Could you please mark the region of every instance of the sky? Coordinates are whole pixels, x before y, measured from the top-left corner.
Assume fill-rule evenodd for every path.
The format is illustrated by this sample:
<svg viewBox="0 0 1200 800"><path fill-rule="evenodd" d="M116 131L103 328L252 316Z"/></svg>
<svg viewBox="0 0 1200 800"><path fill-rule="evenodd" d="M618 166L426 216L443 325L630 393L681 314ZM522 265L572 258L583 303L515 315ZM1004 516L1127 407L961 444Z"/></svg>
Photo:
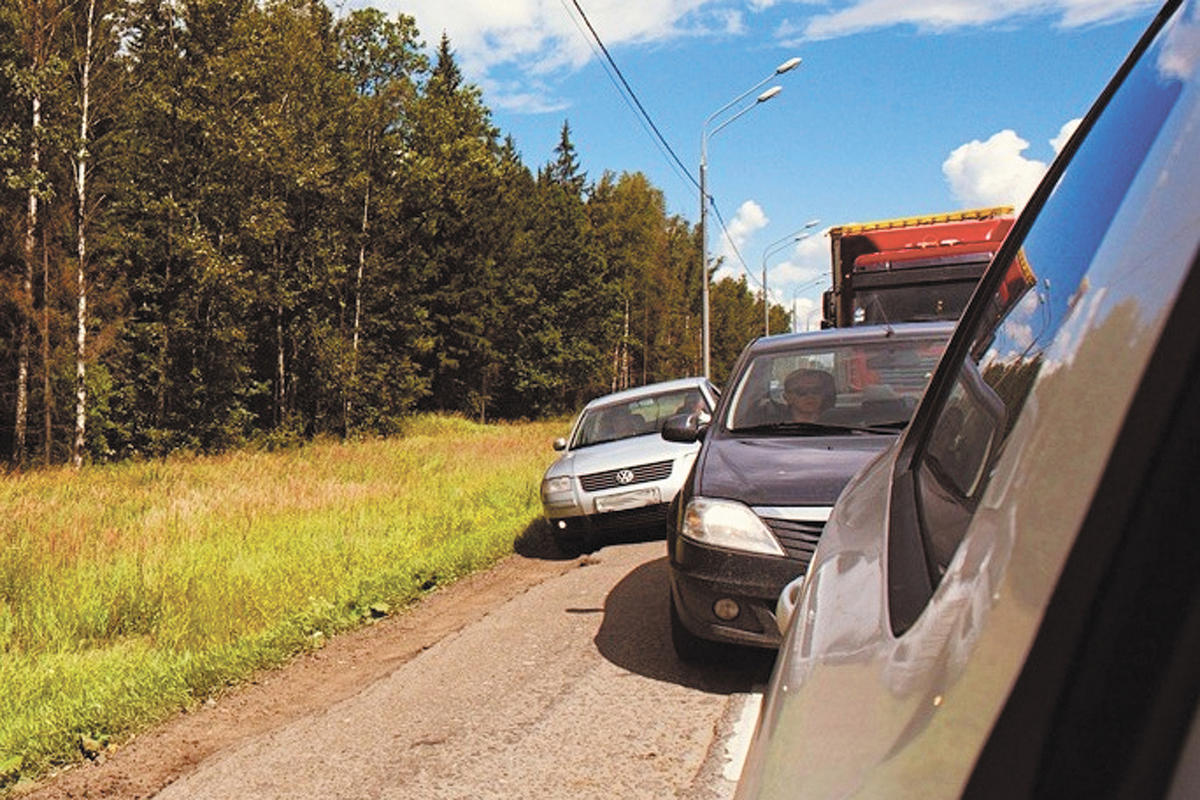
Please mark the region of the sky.
<svg viewBox="0 0 1200 800"><path fill-rule="evenodd" d="M795 311L799 329L818 325L821 292L829 287L829 227L849 223L994 205L1022 206L1053 158L1158 10L1159 3L1134 0L346 0L346 9L367 5L413 16L431 52L445 32L466 80L479 87L501 135L512 135L526 164L535 170L552 159L566 121L582 167L593 182L605 173L642 172L664 193L668 213L699 221L698 179L702 138L706 144L707 186L718 214L707 214L709 256L723 258L716 277L746 275L749 288L758 293L765 260L771 300ZM585 15L679 163L660 145L587 34ZM709 122L710 116L756 85L759 89ZM752 98L776 84L783 90L759 105ZM802 65L778 76L774 69L795 56ZM725 126L720 125L748 104L755 106Z"/></svg>

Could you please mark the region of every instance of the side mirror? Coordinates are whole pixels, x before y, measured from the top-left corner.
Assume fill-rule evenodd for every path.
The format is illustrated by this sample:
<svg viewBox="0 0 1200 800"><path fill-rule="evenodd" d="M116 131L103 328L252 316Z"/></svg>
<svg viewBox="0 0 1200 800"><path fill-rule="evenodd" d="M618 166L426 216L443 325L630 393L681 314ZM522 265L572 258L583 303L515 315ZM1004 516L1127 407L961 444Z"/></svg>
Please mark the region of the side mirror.
<svg viewBox="0 0 1200 800"><path fill-rule="evenodd" d="M781 633L785 633L793 615L800 598L800 592L806 575L802 574L787 584L781 592L776 605L776 620Z"/></svg>
<svg viewBox="0 0 1200 800"><path fill-rule="evenodd" d="M567 442L565 438L559 437L554 440L553 445L553 449L557 451L565 450L567 446Z"/></svg>
<svg viewBox="0 0 1200 800"><path fill-rule="evenodd" d="M679 414L668 418L664 424L661 433L662 438L668 441L683 443L693 443L702 439L709 425L709 416L705 414Z"/></svg>

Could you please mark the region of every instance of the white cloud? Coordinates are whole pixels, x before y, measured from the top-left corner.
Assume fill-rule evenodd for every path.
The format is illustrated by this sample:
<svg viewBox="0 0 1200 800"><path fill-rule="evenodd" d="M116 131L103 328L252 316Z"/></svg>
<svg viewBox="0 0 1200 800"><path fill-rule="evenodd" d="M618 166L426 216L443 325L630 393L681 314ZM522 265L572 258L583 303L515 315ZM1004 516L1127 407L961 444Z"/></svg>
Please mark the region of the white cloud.
<svg viewBox="0 0 1200 800"><path fill-rule="evenodd" d="M557 101L538 101L525 94L543 89L538 86L511 93L494 81L493 72L509 66L528 76L552 78L556 73L578 69L595 57L583 23L569 3L562 0L386 0L351 0L351 6L374 5L389 14L404 13L414 17L426 43L433 48L445 31L465 76L489 91L489 100L506 108L559 109ZM707 6L718 6L717 0L641 0L633 4L622 0L589 0L584 10L608 48L623 44L653 42L706 32L739 33L746 29L740 14L725 8L715 9L711 15L696 14Z"/></svg>
<svg viewBox="0 0 1200 800"><path fill-rule="evenodd" d="M942 170L956 199L965 206L1011 205L1019 209L1037 187L1048 166L1044 162L1026 157L1023 153L1030 144L1009 128L995 134L985 141L974 140L954 149L943 164ZM1055 137L1048 141L1057 156L1081 122L1081 118L1075 118L1063 124Z"/></svg>
<svg viewBox="0 0 1200 800"><path fill-rule="evenodd" d="M1060 153L1072 134L1073 134L1083 120L1080 118L1076 118L1069 121L1062 126L1057 136L1049 141L1056 155Z"/></svg>
<svg viewBox="0 0 1200 800"><path fill-rule="evenodd" d="M1022 17L1041 16L1057 17L1059 27L1069 28L1124 19L1158 4L1157 0L937 0L933 2L914 3L909 0L856 0L809 20L804 30L805 37L811 39L830 38L898 25L908 25L924 32L941 32L960 28L993 24Z"/></svg>
<svg viewBox="0 0 1200 800"><path fill-rule="evenodd" d="M1186 80L1192 76L1200 65L1200 12L1193 7L1193 13L1188 17L1182 17L1170 30L1159 56L1158 68L1164 77Z"/></svg>
<svg viewBox="0 0 1200 800"><path fill-rule="evenodd" d="M774 302L782 302L784 297L790 298L792 290L803 284L807 285L828 278L830 273L830 260L829 243L826 231L812 235L798 242L786 260L778 264L769 264L768 281ZM779 287L779 295L774 287Z"/></svg>
<svg viewBox="0 0 1200 800"><path fill-rule="evenodd" d="M897 25L909 25L923 31L937 32L1034 16L1056 17L1061 28L1120 20L1157 4L1158 0L933 0L921 4L903 0L621 0L587 0L586 15L610 50L622 45L657 43L695 36L744 36L753 30L748 18L784 3L798 8L798 18L779 25L775 38L829 38ZM562 110L564 103L551 95L557 77L579 69L596 57L589 35L569 0L348 0L348 7L375 6L390 14L401 12L413 16L428 46L434 46L445 31L466 77L486 90L490 106L535 112ZM523 85L515 90L500 83L499 75L512 70L522 76Z"/></svg>
<svg viewBox="0 0 1200 800"><path fill-rule="evenodd" d="M1061 26L1066 28L1083 26L1092 24L1112 22L1128 18L1147 8L1156 8L1162 5L1156 1L1146 0L1065 0L1061 2L1062 10Z"/></svg>
<svg viewBox="0 0 1200 800"><path fill-rule="evenodd" d="M985 141L973 140L953 150L941 167L955 197L966 206L1012 205L1019 208L1024 204L1044 174L1047 165L1040 161L1026 158L1023 154L1030 144L1008 128L995 134Z"/></svg>
<svg viewBox="0 0 1200 800"><path fill-rule="evenodd" d="M726 277L735 277L743 273L742 264L734 250L742 251L746 242L751 235L766 226L769 221L762 208L752 200L747 200L739 208L733 219L727 223L727 230L722 232L716 256L724 260L714 276L716 280Z"/></svg>
<svg viewBox="0 0 1200 800"><path fill-rule="evenodd" d="M780 263L768 263L768 288L772 302L793 313L799 331L819 327L821 312L821 294L830 284L830 259L828 229L819 232L815 231L800 241L788 252L786 260Z"/></svg>

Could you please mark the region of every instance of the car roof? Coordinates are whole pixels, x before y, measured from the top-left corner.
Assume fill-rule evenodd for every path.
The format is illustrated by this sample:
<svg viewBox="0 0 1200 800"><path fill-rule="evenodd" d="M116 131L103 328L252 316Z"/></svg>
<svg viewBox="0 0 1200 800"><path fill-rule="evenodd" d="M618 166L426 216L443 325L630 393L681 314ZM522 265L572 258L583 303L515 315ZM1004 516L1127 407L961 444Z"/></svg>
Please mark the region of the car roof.
<svg viewBox="0 0 1200 800"><path fill-rule="evenodd" d="M637 399L666 392L692 388L699 388L711 383L703 377L689 377L645 385L597 397L587 403L584 408L585 410L595 407Z"/></svg>
<svg viewBox="0 0 1200 800"><path fill-rule="evenodd" d="M758 338L746 347L748 354L757 355L761 353L792 350L799 345L812 346L838 346L892 338L896 339L949 338L956 326L955 321L934 321L863 325L841 328L830 328L817 331L784 334Z"/></svg>

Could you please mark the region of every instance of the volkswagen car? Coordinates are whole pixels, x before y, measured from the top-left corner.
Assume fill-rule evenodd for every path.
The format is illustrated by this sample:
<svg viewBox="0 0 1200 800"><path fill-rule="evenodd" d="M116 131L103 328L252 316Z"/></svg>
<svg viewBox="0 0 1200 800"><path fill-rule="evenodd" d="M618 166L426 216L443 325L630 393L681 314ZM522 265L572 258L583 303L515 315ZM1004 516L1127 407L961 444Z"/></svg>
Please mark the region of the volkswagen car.
<svg viewBox="0 0 1200 800"><path fill-rule="evenodd" d="M690 469L699 444L667 442L659 434L667 418L682 414L701 420L709 417L717 399L716 388L705 378L687 378L644 386L596 398L587 404L574 421L570 435L553 443L562 455L547 469L541 484L541 500L555 540L564 552L575 553L600 544L617 532L649 529L661 535L668 507Z"/></svg>
<svg viewBox="0 0 1200 800"><path fill-rule="evenodd" d="M737 792L737 798L1186 798L1200 790L1200 356L1200 2L1168 2L1085 117L1028 202L976 291L905 435L850 483L836 504L807 573L781 604L794 605Z"/></svg>
<svg viewBox="0 0 1200 800"><path fill-rule="evenodd" d="M835 500L849 479L896 438L907 423L953 329L951 322L863 326L760 338L746 347L734 367L728 389L711 424L690 416L669 421L663 436L682 443L702 441L694 469L679 494L668 533L671 638L678 655L685 660L706 661L719 654L719 643L775 648L782 637L773 612L782 587L805 570Z"/></svg>

